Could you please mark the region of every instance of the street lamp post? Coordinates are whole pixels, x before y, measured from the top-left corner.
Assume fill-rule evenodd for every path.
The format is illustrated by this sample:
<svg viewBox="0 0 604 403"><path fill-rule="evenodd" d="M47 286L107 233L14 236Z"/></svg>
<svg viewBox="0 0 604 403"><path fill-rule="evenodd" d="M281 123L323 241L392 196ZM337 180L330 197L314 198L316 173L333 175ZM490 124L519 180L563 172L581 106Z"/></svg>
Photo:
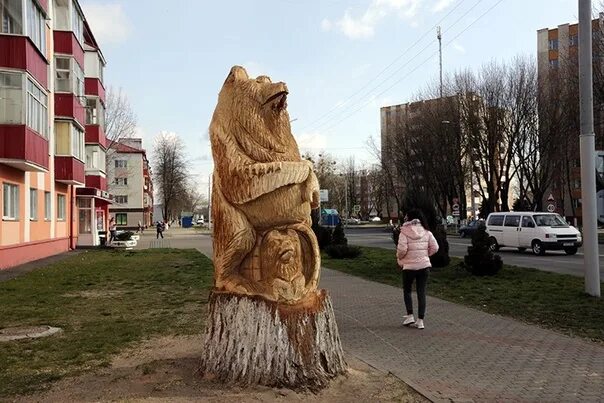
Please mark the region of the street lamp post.
<svg viewBox="0 0 604 403"><path fill-rule="evenodd" d="M596 179L595 174L595 139L593 119L593 80L592 53L591 0L578 0L579 16L579 79L580 101L580 149L581 171L582 208L584 251L585 290L588 295L600 297L599 255L597 233Z"/></svg>

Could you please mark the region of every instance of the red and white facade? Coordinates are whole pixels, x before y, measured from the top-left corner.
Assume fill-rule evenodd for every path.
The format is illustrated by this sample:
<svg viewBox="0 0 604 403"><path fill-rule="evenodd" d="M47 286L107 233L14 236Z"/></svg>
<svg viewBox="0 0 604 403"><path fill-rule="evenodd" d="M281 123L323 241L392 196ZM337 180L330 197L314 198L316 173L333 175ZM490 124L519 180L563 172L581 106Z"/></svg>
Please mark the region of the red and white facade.
<svg viewBox="0 0 604 403"><path fill-rule="evenodd" d="M0 270L72 249L79 245L98 245L98 231L106 229L109 198L105 176L105 158L106 138L103 130L104 92L102 73L105 61L76 0L0 0L0 209L2 216L0 223Z"/></svg>

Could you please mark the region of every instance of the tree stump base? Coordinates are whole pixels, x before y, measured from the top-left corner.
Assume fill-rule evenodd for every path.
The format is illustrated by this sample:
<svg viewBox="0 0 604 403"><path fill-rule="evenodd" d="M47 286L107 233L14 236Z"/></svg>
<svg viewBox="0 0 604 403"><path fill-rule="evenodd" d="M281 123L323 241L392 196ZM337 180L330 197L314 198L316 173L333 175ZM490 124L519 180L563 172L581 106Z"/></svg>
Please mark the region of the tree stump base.
<svg viewBox="0 0 604 403"><path fill-rule="evenodd" d="M200 369L203 376L224 382L245 385L259 384L273 387L318 390L328 385L329 380L347 371L331 301L324 289L311 295L296 305L280 304L263 298L229 293L213 292L209 300L209 314L206 325L204 350Z"/></svg>

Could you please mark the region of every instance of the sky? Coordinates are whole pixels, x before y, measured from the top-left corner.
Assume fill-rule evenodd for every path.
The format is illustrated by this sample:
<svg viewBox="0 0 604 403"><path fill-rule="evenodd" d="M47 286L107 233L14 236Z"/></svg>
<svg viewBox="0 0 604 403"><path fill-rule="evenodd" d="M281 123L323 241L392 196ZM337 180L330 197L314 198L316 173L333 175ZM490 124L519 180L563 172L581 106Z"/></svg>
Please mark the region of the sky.
<svg viewBox="0 0 604 403"><path fill-rule="evenodd" d="M436 25L442 28L443 68L445 74L468 68L475 69L493 60L508 61L517 55L537 55L537 30L577 21L577 0L238 0L224 1L202 0L80 0L86 17L108 63L105 72L105 87L121 88L127 96L138 118L137 135L143 138L144 147L151 151L154 138L161 132L174 132L183 139L192 171L200 189L207 193L208 178L213 169L208 129L221 87L232 65L243 65L251 76L268 75L275 81L286 81L289 90L288 105L293 131L302 152L326 153L342 161L353 155L358 165L375 163L367 144L371 136L379 142L380 128L379 107L412 101L417 93L439 77Z"/></svg>

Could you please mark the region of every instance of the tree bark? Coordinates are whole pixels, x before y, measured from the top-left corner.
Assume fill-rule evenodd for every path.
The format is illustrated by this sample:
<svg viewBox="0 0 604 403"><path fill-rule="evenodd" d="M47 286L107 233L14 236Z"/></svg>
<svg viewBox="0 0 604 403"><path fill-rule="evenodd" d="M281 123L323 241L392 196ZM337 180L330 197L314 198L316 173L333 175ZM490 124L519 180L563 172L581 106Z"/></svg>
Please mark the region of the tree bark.
<svg viewBox="0 0 604 403"><path fill-rule="evenodd" d="M215 292L210 296L208 321L206 325L204 353L201 362L201 373L206 377L224 382L245 385L259 384L274 387L286 387L294 389L307 389L315 391L325 387L331 379L347 371L331 301L324 289L295 305L280 304L257 297Z"/></svg>

